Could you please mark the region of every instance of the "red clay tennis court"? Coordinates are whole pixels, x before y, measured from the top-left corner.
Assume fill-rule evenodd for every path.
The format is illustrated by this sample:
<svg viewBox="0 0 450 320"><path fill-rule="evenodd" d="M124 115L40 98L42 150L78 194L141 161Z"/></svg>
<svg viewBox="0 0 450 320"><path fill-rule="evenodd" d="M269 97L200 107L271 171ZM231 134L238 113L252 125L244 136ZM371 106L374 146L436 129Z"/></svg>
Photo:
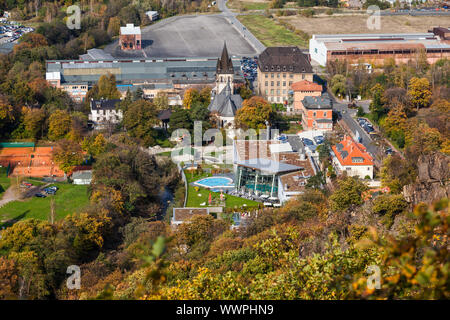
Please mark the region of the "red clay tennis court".
<svg viewBox="0 0 450 320"><path fill-rule="evenodd" d="M63 177L64 173L52 160L52 154L53 150L52 147L0 147L0 165L4 167L10 167L9 174L13 176L42 177Z"/></svg>

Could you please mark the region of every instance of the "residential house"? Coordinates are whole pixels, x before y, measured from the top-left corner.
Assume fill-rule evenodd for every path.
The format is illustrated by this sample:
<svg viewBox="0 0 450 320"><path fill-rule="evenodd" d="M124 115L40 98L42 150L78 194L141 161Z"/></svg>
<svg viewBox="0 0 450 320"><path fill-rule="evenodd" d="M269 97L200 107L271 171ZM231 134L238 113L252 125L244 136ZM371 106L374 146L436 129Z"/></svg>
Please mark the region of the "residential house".
<svg viewBox="0 0 450 320"><path fill-rule="evenodd" d="M332 114L333 109L333 105L332 101L327 93L322 94L324 95L318 96L306 96L302 101L302 123L303 129L308 130L316 130L327 131L333 129Z"/></svg>
<svg viewBox="0 0 450 320"><path fill-rule="evenodd" d="M345 136L341 142L333 146L331 152L333 165L337 172L340 173L346 172L348 176L357 176L364 180L367 177L373 180L373 169L374 165L372 156L367 151L365 147L360 143L356 142L349 136Z"/></svg>
<svg viewBox="0 0 450 320"><path fill-rule="evenodd" d="M89 119L93 124L95 129L101 129L110 124L117 124L122 120L123 116L123 112L117 107L121 100L117 99L105 100L106 99L94 100L92 98L90 105L91 110L89 115Z"/></svg>

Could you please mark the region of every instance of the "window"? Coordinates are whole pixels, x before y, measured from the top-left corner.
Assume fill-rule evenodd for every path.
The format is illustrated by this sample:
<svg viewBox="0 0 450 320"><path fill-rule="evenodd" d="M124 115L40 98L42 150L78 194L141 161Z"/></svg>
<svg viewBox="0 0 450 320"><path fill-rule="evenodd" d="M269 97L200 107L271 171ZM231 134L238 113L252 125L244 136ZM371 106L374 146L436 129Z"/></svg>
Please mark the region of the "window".
<svg viewBox="0 0 450 320"><path fill-rule="evenodd" d="M313 115L313 117L316 117L316 112L314 112Z"/></svg>
<svg viewBox="0 0 450 320"><path fill-rule="evenodd" d="M268 94L268 90L266 88L265 92L266 96Z"/></svg>
<svg viewBox="0 0 450 320"><path fill-rule="evenodd" d="M270 92L273 96L274 93L274 89L271 89Z"/></svg>
<svg viewBox="0 0 450 320"><path fill-rule="evenodd" d="M268 74L266 72L265 77L266 78L268 78Z"/></svg>
<svg viewBox="0 0 450 320"><path fill-rule="evenodd" d="M265 81L265 86L268 86L268 81Z"/></svg>
<svg viewBox="0 0 450 320"><path fill-rule="evenodd" d="M283 82L283 86L286 86L286 82L284 80Z"/></svg>
<svg viewBox="0 0 450 320"><path fill-rule="evenodd" d="M280 93L280 91L281 90L277 89L277 95L281 94Z"/></svg>
<svg viewBox="0 0 450 320"><path fill-rule="evenodd" d="M305 74L302 74L302 79L305 79Z"/></svg>
<svg viewBox="0 0 450 320"><path fill-rule="evenodd" d="M326 117L327 116L327 112L324 112L323 116Z"/></svg>
<svg viewBox="0 0 450 320"><path fill-rule="evenodd" d="M271 73L271 78L274 78L274 73Z"/></svg>
<svg viewBox="0 0 450 320"><path fill-rule="evenodd" d="M294 75L292 74L290 74L290 78L293 79Z"/></svg>
<svg viewBox="0 0 450 320"><path fill-rule="evenodd" d="M274 81L271 81L271 86L274 86Z"/></svg>
<svg viewBox="0 0 450 320"><path fill-rule="evenodd" d="M291 81L289 81L289 86L291 86L293 82Z"/></svg>
<svg viewBox="0 0 450 320"><path fill-rule="evenodd" d="M277 78L280 78L280 73L277 73Z"/></svg>
<svg viewBox="0 0 450 320"><path fill-rule="evenodd" d="M277 86L280 86L280 81L277 81Z"/></svg>

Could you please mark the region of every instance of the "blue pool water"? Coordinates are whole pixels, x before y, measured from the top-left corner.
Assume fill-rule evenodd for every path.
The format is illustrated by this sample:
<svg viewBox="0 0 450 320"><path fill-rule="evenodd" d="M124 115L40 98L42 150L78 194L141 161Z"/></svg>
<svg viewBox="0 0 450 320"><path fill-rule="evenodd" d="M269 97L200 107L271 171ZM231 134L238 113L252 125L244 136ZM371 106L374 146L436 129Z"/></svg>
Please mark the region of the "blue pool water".
<svg viewBox="0 0 450 320"><path fill-rule="evenodd" d="M233 187L233 183L232 179L224 177L209 177L196 181L195 184L200 186L212 188L223 187Z"/></svg>

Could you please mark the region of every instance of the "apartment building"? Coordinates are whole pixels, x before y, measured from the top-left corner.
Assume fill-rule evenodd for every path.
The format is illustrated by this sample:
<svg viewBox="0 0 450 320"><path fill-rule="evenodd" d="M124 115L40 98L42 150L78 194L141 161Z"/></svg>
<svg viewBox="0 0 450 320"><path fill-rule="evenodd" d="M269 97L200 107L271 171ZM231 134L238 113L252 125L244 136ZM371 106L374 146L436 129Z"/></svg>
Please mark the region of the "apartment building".
<svg viewBox="0 0 450 320"><path fill-rule="evenodd" d="M258 66L257 70L258 74L257 80L258 86L257 90L260 95L270 102L287 104L290 87L293 83L303 80L313 81L313 73L310 61L309 56L305 54L297 47L267 47L260 55L258 59Z"/></svg>

